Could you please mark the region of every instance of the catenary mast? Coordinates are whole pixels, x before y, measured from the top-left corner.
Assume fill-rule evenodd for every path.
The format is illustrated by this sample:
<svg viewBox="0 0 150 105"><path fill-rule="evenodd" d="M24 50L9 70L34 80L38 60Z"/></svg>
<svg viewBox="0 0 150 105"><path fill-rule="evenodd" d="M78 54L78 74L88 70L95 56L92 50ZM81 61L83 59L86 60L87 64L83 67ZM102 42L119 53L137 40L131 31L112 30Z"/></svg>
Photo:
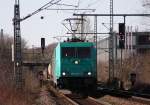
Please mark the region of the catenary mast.
<svg viewBox="0 0 150 105"><path fill-rule="evenodd" d="M21 48L21 38L20 23L20 9L19 0L15 0L14 11L14 17L13 21L14 29L14 73L15 85L17 89L22 89L23 85L22 70L22 58L21 51L22 53Z"/></svg>

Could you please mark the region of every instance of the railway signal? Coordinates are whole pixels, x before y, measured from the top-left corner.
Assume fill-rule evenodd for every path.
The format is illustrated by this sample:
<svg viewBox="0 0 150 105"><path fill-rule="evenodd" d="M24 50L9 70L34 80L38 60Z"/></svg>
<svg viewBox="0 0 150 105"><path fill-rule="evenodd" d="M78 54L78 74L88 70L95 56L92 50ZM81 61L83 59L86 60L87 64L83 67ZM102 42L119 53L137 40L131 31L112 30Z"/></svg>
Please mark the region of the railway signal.
<svg viewBox="0 0 150 105"><path fill-rule="evenodd" d="M41 38L41 43L42 55L44 53L45 45L45 38Z"/></svg>
<svg viewBox="0 0 150 105"><path fill-rule="evenodd" d="M119 23L119 35L125 35L125 23Z"/></svg>
<svg viewBox="0 0 150 105"><path fill-rule="evenodd" d="M124 49L125 47L125 23L119 23L119 48Z"/></svg>

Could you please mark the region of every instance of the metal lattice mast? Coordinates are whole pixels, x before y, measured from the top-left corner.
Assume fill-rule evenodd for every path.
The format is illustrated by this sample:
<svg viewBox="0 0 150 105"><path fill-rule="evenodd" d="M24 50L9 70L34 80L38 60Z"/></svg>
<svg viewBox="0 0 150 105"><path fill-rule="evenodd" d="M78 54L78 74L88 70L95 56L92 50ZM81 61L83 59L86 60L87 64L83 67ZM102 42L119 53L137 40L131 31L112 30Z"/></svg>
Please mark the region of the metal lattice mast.
<svg viewBox="0 0 150 105"><path fill-rule="evenodd" d="M82 18L81 23L81 33L84 33L84 18L85 17L81 16L81 20ZM83 34L81 34L81 40L83 40Z"/></svg>
<svg viewBox="0 0 150 105"><path fill-rule="evenodd" d="M94 19L94 42L97 42L97 16L95 16Z"/></svg>
<svg viewBox="0 0 150 105"><path fill-rule="evenodd" d="M0 53L1 60L3 58L3 54L4 46L3 48L4 42L4 38L3 29L1 29L1 33L0 42L1 46L0 44L0 51L1 55Z"/></svg>
<svg viewBox="0 0 150 105"><path fill-rule="evenodd" d="M97 53L97 16L95 16L94 19L94 41L96 44L96 70L97 72L97 56L98 58ZM96 73L96 74L97 74L98 73Z"/></svg>
<svg viewBox="0 0 150 105"><path fill-rule="evenodd" d="M111 82L114 77L114 54L113 47L114 43L113 36L113 0L110 0L110 31L109 44L109 81Z"/></svg>
<svg viewBox="0 0 150 105"><path fill-rule="evenodd" d="M22 89L23 85L22 76L22 58L21 51L22 53L21 48L21 38L20 23L20 13L19 0L15 0L14 11L14 70L15 84L17 89Z"/></svg>

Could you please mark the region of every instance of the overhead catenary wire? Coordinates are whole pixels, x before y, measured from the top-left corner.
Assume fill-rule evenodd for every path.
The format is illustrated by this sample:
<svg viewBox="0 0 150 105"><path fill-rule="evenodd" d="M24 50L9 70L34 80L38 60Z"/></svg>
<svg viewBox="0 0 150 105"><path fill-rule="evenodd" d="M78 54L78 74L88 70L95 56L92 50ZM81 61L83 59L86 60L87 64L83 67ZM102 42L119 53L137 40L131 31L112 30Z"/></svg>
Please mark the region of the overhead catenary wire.
<svg viewBox="0 0 150 105"><path fill-rule="evenodd" d="M53 1L54 1L56 0L51 0L51 1L47 3L35 11L30 14L29 14L21 19L19 20L21 21L25 20L30 17L45 9L46 9L55 4L56 4L62 0L57 0L57 1L53 3Z"/></svg>
<svg viewBox="0 0 150 105"><path fill-rule="evenodd" d="M58 10L63 11L74 11L72 12L68 12L71 13L76 13L79 11L92 11L92 12L96 10L97 9L91 9L83 8L79 8L80 4L80 0L78 0L78 1L77 5L68 4L62 3L58 3L54 5L66 6L70 6L75 8L46 8L46 10L55 10L60 11ZM77 11L77 12L76 12L76 11Z"/></svg>
<svg viewBox="0 0 150 105"><path fill-rule="evenodd" d="M93 5L97 4L97 2L101 1L99 0L95 0L95 1L91 3L86 7L88 8L92 6Z"/></svg>
<svg viewBox="0 0 150 105"><path fill-rule="evenodd" d="M69 10L67 11L77 10L78 12L78 10L82 11L83 10L83 11L88 10L95 11L95 9L71 9L72 8L60 9L53 8L49 8L45 10L67 10L65 11Z"/></svg>
<svg viewBox="0 0 150 105"><path fill-rule="evenodd" d="M46 6L43 8L43 10L48 8L53 5L57 5L61 0L57 0L57 1L53 3L54 2L49 3L51 4Z"/></svg>
<svg viewBox="0 0 150 105"><path fill-rule="evenodd" d="M63 22L62 24L66 29L72 33L72 32Z"/></svg>
<svg viewBox="0 0 150 105"><path fill-rule="evenodd" d="M55 5L61 5L66 6L77 7L79 6L68 4L63 4L65 3L60 4L62 3L58 3Z"/></svg>

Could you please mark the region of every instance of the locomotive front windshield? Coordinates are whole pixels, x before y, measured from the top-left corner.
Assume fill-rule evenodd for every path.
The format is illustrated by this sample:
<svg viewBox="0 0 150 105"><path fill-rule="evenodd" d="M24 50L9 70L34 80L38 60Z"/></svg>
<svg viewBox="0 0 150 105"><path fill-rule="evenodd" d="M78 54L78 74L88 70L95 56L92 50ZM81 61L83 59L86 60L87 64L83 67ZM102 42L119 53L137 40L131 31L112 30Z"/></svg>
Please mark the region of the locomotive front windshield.
<svg viewBox="0 0 150 105"><path fill-rule="evenodd" d="M89 58L91 54L90 48L88 47L81 47L77 48L77 54L78 58Z"/></svg>
<svg viewBox="0 0 150 105"><path fill-rule="evenodd" d="M89 58L91 55L91 51L90 47L63 47L61 51L62 51L62 57L67 57L80 58Z"/></svg>
<svg viewBox="0 0 150 105"><path fill-rule="evenodd" d="M75 48L73 47L63 47L62 50L62 57L75 57Z"/></svg>

